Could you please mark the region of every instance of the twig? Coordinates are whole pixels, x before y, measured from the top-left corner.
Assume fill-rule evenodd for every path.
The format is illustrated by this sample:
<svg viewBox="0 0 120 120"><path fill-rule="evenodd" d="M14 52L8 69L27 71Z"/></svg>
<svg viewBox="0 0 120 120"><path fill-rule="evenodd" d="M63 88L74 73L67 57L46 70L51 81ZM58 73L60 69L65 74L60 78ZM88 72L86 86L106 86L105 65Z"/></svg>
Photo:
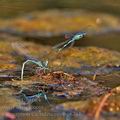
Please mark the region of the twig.
<svg viewBox="0 0 120 120"><path fill-rule="evenodd" d="M99 102L101 103L99 104L95 113L95 117L94 115L95 120L99 120L100 114L105 104L105 103L107 100L112 94L112 92L111 92L107 94L102 98L103 99Z"/></svg>
<svg viewBox="0 0 120 120"><path fill-rule="evenodd" d="M93 80L96 80L97 75L96 72L93 76Z"/></svg>

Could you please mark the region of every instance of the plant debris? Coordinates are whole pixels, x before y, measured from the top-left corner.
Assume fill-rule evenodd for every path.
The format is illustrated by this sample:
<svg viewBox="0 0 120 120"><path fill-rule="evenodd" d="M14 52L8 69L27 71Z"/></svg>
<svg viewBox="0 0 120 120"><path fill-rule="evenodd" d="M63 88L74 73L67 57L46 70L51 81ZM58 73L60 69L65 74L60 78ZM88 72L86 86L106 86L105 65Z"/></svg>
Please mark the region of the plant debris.
<svg viewBox="0 0 120 120"><path fill-rule="evenodd" d="M116 101L119 101L119 97L118 87L116 92L109 96L109 92L120 84L119 77L120 79L120 53L115 51L111 51L106 49L94 47L78 48L75 47L66 49L60 52L53 50L51 46L36 45L35 43L16 40L12 40L8 41L0 41L0 45L3 45L4 48L1 49L1 59L0 61L2 65L0 69L0 89L6 89L11 92L10 97L12 97L20 102L19 106L17 104L11 108L7 108L6 112L14 111L20 111L29 113L34 111L34 106L39 106L39 109L35 108L36 112L40 110L46 111L45 108L41 108L42 105L45 104L49 107L48 111L53 112L52 110L57 108L56 112L59 110L65 113L65 116L70 117L76 115L76 112L84 118L84 117L89 120L89 118L103 118L107 116L107 114L116 113L116 115L119 110L119 102L117 104ZM27 64L24 68L21 64L26 63L27 59L35 63L37 63L38 67L33 64ZM24 70L24 80L21 81L21 69ZM45 70L40 68L49 68L49 70L43 71ZM46 63L40 61L48 61L49 65ZM104 100L104 96L108 96L107 99ZM62 106L62 110L60 109L58 110L59 106ZM93 80L93 78L95 75L97 79ZM99 106L99 109L96 109L96 106ZM92 113L91 109L95 109L92 111L95 113ZM50 104L47 104L48 100ZM8 115L12 115L7 113L6 113ZM14 116L14 112L12 113ZM19 112L17 113L19 116ZM105 100L102 102L100 101ZM116 95L116 97L113 96Z"/></svg>

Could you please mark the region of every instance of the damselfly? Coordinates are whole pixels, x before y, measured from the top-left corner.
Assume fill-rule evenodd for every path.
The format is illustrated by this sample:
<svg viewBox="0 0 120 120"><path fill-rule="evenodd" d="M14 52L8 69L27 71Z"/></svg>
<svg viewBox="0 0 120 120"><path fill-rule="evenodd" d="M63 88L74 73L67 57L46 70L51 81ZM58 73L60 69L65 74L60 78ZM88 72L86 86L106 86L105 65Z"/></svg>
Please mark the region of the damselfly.
<svg viewBox="0 0 120 120"><path fill-rule="evenodd" d="M38 65L39 68L44 70L44 72L47 68L48 70L48 61L38 61L32 60L28 60L24 62L22 66L21 75L21 80L23 80L24 70L26 64L29 63L33 63L37 65Z"/></svg>
<svg viewBox="0 0 120 120"><path fill-rule="evenodd" d="M82 38L86 35L86 32L79 32L75 33L69 36L67 35L65 35L65 38L69 39L68 40L64 42L58 44L53 47L53 49L58 49L60 51L67 47L69 45L73 46L73 45L75 42L76 41L80 40Z"/></svg>

